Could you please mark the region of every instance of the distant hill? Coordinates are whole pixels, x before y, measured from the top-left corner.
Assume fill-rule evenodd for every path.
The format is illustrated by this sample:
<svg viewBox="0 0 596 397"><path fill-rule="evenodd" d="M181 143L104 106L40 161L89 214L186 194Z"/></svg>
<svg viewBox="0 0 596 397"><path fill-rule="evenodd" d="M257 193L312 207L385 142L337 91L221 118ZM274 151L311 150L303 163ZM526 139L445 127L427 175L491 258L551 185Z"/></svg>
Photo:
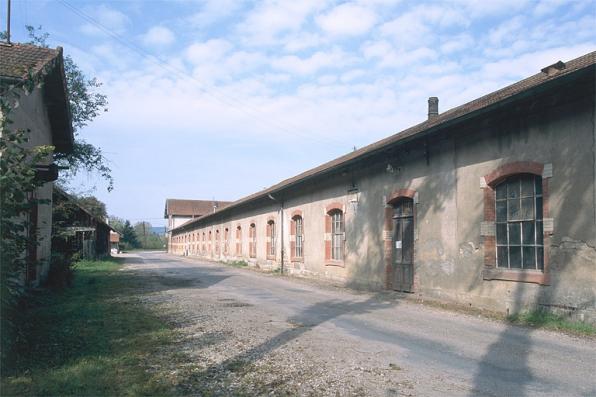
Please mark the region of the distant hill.
<svg viewBox="0 0 596 397"><path fill-rule="evenodd" d="M159 226L157 227L152 227L152 233L159 235L161 235L165 234L165 226Z"/></svg>

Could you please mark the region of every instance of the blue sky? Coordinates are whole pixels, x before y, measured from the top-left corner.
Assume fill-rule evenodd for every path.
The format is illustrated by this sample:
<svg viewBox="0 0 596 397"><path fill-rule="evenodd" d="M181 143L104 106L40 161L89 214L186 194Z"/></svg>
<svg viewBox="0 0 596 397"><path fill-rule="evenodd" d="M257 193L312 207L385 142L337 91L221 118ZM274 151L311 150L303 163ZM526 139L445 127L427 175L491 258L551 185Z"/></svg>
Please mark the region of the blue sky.
<svg viewBox="0 0 596 397"><path fill-rule="evenodd" d="M159 1L137 0L103 1L36 1L12 0L11 41L27 41L25 25L41 26L49 35L50 47L62 46L88 77L97 77L109 102L109 110L80 132L81 137L101 148L111 163L116 188L109 194L103 181L83 178L71 186L76 190L97 186L93 194L106 203L109 214L133 221L146 220L155 226L164 225L163 212L166 198L234 201L373 142L426 120L428 97L438 96L440 113L539 72L543 68L560 60L567 61L596 50L596 1L404 1L372 0L348 2L315 0L281 1ZM0 26L6 26L6 1L0 11Z"/></svg>

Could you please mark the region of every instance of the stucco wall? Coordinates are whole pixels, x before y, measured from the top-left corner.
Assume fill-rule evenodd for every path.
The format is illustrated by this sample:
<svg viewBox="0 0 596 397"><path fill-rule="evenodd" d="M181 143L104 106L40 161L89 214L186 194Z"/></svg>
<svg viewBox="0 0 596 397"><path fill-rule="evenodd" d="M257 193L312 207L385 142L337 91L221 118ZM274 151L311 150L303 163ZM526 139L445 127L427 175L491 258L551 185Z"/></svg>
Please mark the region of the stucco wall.
<svg viewBox="0 0 596 397"><path fill-rule="evenodd" d="M50 126L46 109L43 97L43 91L40 89L35 89L31 94L27 95L21 90L17 90L20 96L18 107L14 107L8 117L14 122L8 127L13 130L19 129L30 130L29 138L29 142L23 145L27 148L33 148L37 146L52 145L52 138ZM37 258L40 264L37 268L37 279L33 280L27 280L25 275L22 276L22 283L28 282L35 286L39 285L39 282L46 279L49 271L49 257L51 253L51 227L52 217L51 204L40 204L38 207L38 214L36 222L38 226L38 234L37 239L39 243L37 250ZM51 201L52 195L53 182L48 182L44 186L33 193L35 199L46 199ZM52 163L51 151L45 164L48 165ZM31 222L35 223L35 219L30 219Z"/></svg>

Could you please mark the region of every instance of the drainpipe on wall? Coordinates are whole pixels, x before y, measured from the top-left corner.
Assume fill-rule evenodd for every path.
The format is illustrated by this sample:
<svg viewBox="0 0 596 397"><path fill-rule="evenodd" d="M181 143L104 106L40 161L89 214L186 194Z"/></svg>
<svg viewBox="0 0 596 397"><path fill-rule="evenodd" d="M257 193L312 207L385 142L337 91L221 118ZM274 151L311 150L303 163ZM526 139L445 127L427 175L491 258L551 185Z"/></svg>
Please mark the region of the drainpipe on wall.
<svg viewBox="0 0 596 397"><path fill-rule="evenodd" d="M284 257L285 253L284 238L284 219L283 202L279 200L274 198L271 194L268 194L268 197L273 200L279 203L280 205L281 217L281 272L282 276L284 273Z"/></svg>

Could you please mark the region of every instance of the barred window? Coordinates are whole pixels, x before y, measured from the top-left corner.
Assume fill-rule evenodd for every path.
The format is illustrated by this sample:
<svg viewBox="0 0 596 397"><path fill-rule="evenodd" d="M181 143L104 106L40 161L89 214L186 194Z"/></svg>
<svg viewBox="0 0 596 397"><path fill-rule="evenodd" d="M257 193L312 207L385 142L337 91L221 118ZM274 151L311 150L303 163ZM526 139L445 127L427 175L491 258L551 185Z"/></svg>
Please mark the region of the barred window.
<svg viewBox="0 0 596 397"><path fill-rule="evenodd" d="M275 256L275 223L272 221L268 223L269 232L270 240L269 255L271 256Z"/></svg>

